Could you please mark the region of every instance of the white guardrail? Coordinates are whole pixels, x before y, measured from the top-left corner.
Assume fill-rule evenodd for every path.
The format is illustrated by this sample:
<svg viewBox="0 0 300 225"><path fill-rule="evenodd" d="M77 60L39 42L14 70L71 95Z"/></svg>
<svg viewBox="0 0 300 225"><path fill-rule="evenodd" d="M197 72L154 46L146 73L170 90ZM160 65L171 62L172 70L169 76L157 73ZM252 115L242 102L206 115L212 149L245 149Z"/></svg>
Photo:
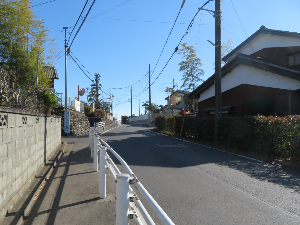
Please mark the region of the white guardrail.
<svg viewBox="0 0 300 225"><path fill-rule="evenodd" d="M170 225L175 225L172 221L144 187L127 164L99 135L95 129L90 129L89 136L89 147L91 151L91 156L94 160L94 171L98 171L100 166L99 177L99 192L100 198L106 198L106 171L108 168L117 183L116 190L116 225L128 225L128 220L133 218L138 225L153 225L155 224L151 217L136 194L130 186L130 184L135 184L139 192L143 195L162 222L163 224ZM121 173L120 171L106 151L110 151L119 161L124 167L127 173L128 174Z"/></svg>

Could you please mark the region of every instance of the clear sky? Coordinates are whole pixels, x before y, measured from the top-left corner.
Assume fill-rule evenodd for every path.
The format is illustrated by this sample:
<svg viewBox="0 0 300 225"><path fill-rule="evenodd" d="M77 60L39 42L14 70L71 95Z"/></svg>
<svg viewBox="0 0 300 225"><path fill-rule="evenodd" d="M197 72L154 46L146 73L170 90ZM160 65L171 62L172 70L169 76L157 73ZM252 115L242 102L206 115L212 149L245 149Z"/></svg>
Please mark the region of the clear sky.
<svg viewBox="0 0 300 225"><path fill-rule="evenodd" d="M145 112L142 103L149 100L149 94L148 89L143 92L148 85L148 75L149 63L151 66L151 78L152 82L156 78L155 83L151 86L152 102L158 105L166 105L167 94L163 91L167 87L172 87L173 78L179 89L182 84L182 74L179 70L178 63L182 60L181 55L175 54L169 62L162 73L160 73L187 29L189 24L197 11L207 0L186 0L168 42L155 69L155 66L181 6L183 0L96 0L86 20L71 46L71 50L85 68L92 80L95 73L100 73L103 90L100 97L107 101L111 92L114 96L113 101L113 115L119 119L123 115L130 115L130 85L132 85L133 101L133 114L139 115L139 99L141 113ZM222 44L230 37L234 48L256 31L263 25L271 29L281 30L300 33L299 20L300 0L223 0L221 4L222 18ZM56 38L58 54L64 49L64 32L63 27L69 27L68 32L71 32L87 0L32 0L32 8L36 16L44 21L44 25L49 31L52 38ZM183 38L182 42L195 47L197 56L202 60L202 68L205 72L204 81L214 73L214 48L207 40L215 42L214 18L208 11L201 11L196 17L194 22L187 35ZM90 87L91 82L78 67L72 59L68 58L68 96L75 98L77 94L78 85L82 88ZM64 57L60 57L56 62L55 66L58 72L59 79L55 81L55 88L57 93L65 93L65 82ZM212 1L204 7L214 11L216 1ZM76 26L70 40L71 41L79 26ZM86 94L79 99L86 101ZM89 0L88 7L94 1Z"/></svg>

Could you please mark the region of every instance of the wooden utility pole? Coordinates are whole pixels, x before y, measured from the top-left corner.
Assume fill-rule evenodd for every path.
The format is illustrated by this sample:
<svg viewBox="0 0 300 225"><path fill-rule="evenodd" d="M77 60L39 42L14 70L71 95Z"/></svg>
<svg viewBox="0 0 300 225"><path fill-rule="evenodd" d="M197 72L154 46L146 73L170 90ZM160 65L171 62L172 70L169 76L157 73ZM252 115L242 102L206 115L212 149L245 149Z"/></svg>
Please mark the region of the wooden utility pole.
<svg viewBox="0 0 300 225"><path fill-rule="evenodd" d="M150 77L151 79L150 70L150 63L149 65L149 113L151 114L152 109L151 102L151 86Z"/></svg>
<svg viewBox="0 0 300 225"><path fill-rule="evenodd" d="M218 133L218 121L221 119L222 115L222 103L221 82L221 0L215 0L215 110L214 131L214 142L217 143L218 139L217 135Z"/></svg>

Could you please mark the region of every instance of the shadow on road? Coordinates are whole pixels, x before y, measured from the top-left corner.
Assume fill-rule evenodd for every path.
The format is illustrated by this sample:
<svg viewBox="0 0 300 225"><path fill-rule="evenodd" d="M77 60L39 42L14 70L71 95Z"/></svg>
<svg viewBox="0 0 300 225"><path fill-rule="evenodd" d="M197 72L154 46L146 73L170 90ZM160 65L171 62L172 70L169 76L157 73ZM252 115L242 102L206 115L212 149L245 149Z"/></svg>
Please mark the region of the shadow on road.
<svg viewBox="0 0 300 225"><path fill-rule="evenodd" d="M203 164L211 164L211 163L231 168L242 172L256 179L274 183L293 189L297 192L300 192L300 175L299 170L267 163L262 163L219 151L209 148L173 139L169 137L160 136L150 133L145 132L146 130L140 130L135 133L126 132L122 133L111 133L105 136L106 140L110 140L112 141L107 143L130 165L162 167L172 167L177 168L195 166ZM120 139L116 141L115 137L122 135ZM144 134L140 136L132 137L137 134ZM124 139L123 138L125 135L132 135ZM119 162L114 158L115 163Z"/></svg>

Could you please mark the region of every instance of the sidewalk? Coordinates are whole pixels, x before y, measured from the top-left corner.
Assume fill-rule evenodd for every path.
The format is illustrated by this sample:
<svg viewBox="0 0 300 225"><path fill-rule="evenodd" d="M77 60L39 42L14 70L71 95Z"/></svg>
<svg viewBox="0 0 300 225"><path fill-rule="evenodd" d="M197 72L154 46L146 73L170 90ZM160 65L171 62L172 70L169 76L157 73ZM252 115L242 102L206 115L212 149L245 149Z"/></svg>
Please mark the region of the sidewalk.
<svg viewBox="0 0 300 225"><path fill-rule="evenodd" d="M45 224L49 225L56 224L70 224L74 225L93 224L99 224L103 225L110 224L115 224L115 217L116 199L115 201L116 186L115 182L109 172L107 175L107 199L99 199L99 173L93 171L93 160L90 156L89 143L89 138L87 134L86 136L76 137L71 136L67 137L62 137L62 141L69 143L60 162L54 169L49 179L46 183L34 205L28 217L25 217L25 221L17 224ZM16 218L6 218L5 224L16 224Z"/></svg>

